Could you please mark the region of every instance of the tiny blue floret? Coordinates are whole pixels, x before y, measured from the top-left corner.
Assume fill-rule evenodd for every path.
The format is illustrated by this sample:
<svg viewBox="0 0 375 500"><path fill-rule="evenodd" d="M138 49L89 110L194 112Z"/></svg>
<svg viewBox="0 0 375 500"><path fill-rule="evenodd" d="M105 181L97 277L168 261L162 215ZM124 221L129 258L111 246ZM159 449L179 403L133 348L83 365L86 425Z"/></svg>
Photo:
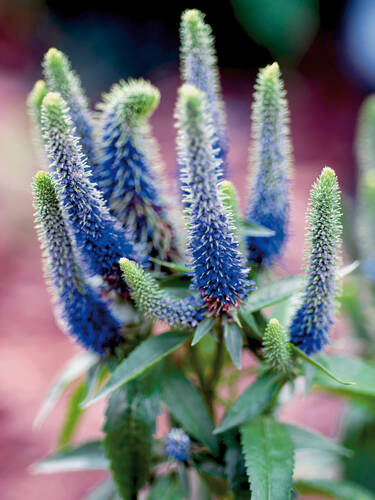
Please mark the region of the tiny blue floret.
<svg viewBox="0 0 375 500"><path fill-rule="evenodd" d="M190 439L188 435L181 429L177 428L172 428L172 430L168 433L166 447L166 454L170 457L179 461L187 461L189 457L190 453Z"/></svg>

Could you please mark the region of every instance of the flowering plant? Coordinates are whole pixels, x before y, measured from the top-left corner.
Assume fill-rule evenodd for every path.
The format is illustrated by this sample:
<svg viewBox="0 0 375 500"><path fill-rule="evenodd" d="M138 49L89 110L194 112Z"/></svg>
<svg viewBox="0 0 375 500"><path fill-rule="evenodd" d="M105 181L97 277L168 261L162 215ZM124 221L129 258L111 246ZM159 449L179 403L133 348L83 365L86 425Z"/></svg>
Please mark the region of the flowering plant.
<svg viewBox="0 0 375 500"><path fill-rule="evenodd" d="M34 465L35 472L108 468L110 475L87 499L250 498L257 500L288 500L303 492L327 493L342 498L372 498L371 494L356 484L335 480L293 478L296 450L310 448L340 456L348 451L316 433L277 421L277 409L303 379L307 391L314 385L349 396L375 397L375 389L364 376L375 377L375 369L357 360L323 354L335 316L339 281L356 266L340 267L342 225L340 191L335 172L326 166L312 187L307 217L306 273L277 280L272 273L272 266L282 256L289 233L290 193L293 167L288 105L279 67L276 62L258 71L252 109L251 187L246 218L240 213L235 186L226 179L229 170L226 122L212 33L199 10L187 10L181 17L181 65L183 81L176 104L177 150L181 202L186 228L170 209L174 203L167 195L159 150L148 119L159 103L159 91L146 80L131 80L116 84L92 113L78 77L64 53L50 48L43 61L44 81L36 82L28 102L41 160L46 167L34 176L33 191L38 234L42 245L45 273L61 328L86 349L63 369L36 419L40 426L67 385L75 384L59 440L59 451ZM73 445L74 432L87 407L108 396L102 440ZM170 430L164 438L157 438L156 420L163 413L169 417ZM242 355L247 351L254 361L242 368ZM237 398L237 385L243 379L248 386Z"/></svg>

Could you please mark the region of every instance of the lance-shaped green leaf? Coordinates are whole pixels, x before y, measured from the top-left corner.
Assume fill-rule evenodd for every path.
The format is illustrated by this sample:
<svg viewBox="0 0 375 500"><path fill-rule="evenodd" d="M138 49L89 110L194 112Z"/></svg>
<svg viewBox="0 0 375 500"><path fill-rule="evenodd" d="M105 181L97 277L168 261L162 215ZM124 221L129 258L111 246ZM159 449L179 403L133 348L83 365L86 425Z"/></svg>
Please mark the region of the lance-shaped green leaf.
<svg viewBox="0 0 375 500"><path fill-rule="evenodd" d="M217 434L221 433L229 429L240 425L252 419L261 413L271 402L277 393L280 381L280 376L272 373L268 373L258 377L256 381L251 384L239 397L225 415L220 425L215 429L214 433Z"/></svg>
<svg viewBox="0 0 375 500"><path fill-rule="evenodd" d="M313 479L308 480L298 480L295 482L295 486L299 493L304 494L313 494L322 495L325 497L333 498L335 500L375 500L375 496L373 493L362 486L349 481L341 480Z"/></svg>
<svg viewBox="0 0 375 500"><path fill-rule="evenodd" d="M182 426L188 433L210 449L212 453L217 454L218 450L218 441L217 437L213 435L213 424L203 400L197 388L179 371L170 364L166 370L163 381L163 399L172 415Z"/></svg>
<svg viewBox="0 0 375 500"><path fill-rule="evenodd" d="M37 428L41 427L43 423L58 401L67 387L92 367L97 361L98 357L91 353L85 352L77 355L68 362L57 376L51 387L45 400L34 421L33 426Z"/></svg>
<svg viewBox="0 0 375 500"><path fill-rule="evenodd" d="M288 277L263 286L258 288L249 295L249 297L240 310L246 312L254 312L270 306L287 299L302 289L304 282L304 276L300 275Z"/></svg>
<svg viewBox="0 0 375 500"><path fill-rule="evenodd" d="M316 371L314 379L314 383L324 388L350 396L367 396L373 398L375 397L375 366L370 362L358 359L341 356L321 356L320 361L327 371L331 372L341 378L348 378L352 381L352 385L343 385L333 379L321 371Z"/></svg>
<svg viewBox="0 0 375 500"><path fill-rule="evenodd" d="M109 465L100 441L91 441L58 453L49 456L42 460L37 462L32 465L32 472L36 474L42 473L45 474L87 470L107 470Z"/></svg>
<svg viewBox="0 0 375 500"><path fill-rule="evenodd" d="M338 454L344 456L350 456L352 455L351 451L319 433L297 426L289 424L284 424L291 438L294 443L295 449L301 449L316 450Z"/></svg>
<svg viewBox="0 0 375 500"><path fill-rule="evenodd" d="M178 273L191 273L192 271L191 269L182 264L180 264L173 262L168 262L152 257L150 257L150 261L154 262L154 263L159 265L159 266L168 268Z"/></svg>
<svg viewBox="0 0 375 500"><path fill-rule="evenodd" d="M333 371L317 361L317 360L310 356L309 356L296 346L290 343L290 346L294 353L302 359L309 364L313 366L328 377L333 381L338 384L345 386L352 386L356 383L352 381L346 381L338 377Z"/></svg>
<svg viewBox="0 0 375 500"><path fill-rule="evenodd" d="M95 397L86 403L86 407L108 395L123 385L139 376L147 369L153 366L180 346L187 340L190 335L177 330L173 330L159 335L149 337L130 353L128 357L116 368L107 384L103 387Z"/></svg>
<svg viewBox="0 0 375 500"><path fill-rule="evenodd" d="M63 426L60 432L58 443L60 449L65 449L70 445L82 416L83 416L83 410L81 404L86 394L87 390L86 380L83 380L74 390L70 398Z"/></svg>
<svg viewBox="0 0 375 500"><path fill-rule="evenodd" d="M198 325L194 333L194 336L191 345L193 346L197 344L204 336L210 332L217 318L209 317L201 321Z"/></svg>
<svg viewBox="0 0 375 500"><path fill-rule="evenodd" d="M124 500L130 500L137 497L139 489L143 486L150 476L152 447L152 435L154 427L154 415L148 403L148 397L142 393L142 384L138 386L138 380L113 393L109 399L106 414L106 421L103 429L105 433L103 444L110 463L110 468L119 493Z"/></svg>
<svg viewBox="0 0 375 500"><path fill-rule="evenodd" d="M273 305L285 300L302 291L305 281L305 275L296 275L278 280L258 288L254 291L251 292L247 300L241 308L241 312L247 313L251 313ZM359 265L358 261L355 261L350 264L341 268L337 272L337 278L341 279L354 271Z"/></svg>
<svg viewBox="0 0 375 500"><path fill-rule="evenodd" d="M224 339L227 350L233 362L237 369L241 369L241 357L243 340L242 335L242 331L236 323L232 322L224 321Z"/></svg>
<svg viewBox="0 0 375 500"><path fill-rule="evenodd" d="M170 475L159 478L155 482L151 488L150 493L146 500L161 500L159 499L168 500L183 500L184 496L181 490L180 486L175 477Z"/></svg>
<svg viewBox="0 0 375 500"><path fill-rule="evenodd" d="M257 224L249 222L246 220L241 220L240 223L240 231L243 236L262 237L271 237L275 235L275 231L267 228L264 226Z"/></svg>
<svg viewBox="0 0 375 500"><path fill-rule="evenodd" d="M284 426L276 421L271 417L260 417L250 422L241 426L241 440L243 452L251 490L251 496L252 500L290 500L291 493L293 485L292 482L294 463L294 448L292 440Z"/></svg>
<svg viewBox="0 0 375 500"><path fill-rule="evenodd" d="M121 500L121 499L117 492L115 484L111 478L104 481L87 495L84 498L84 500Z"/></svg>
<svg viewBox="0 0 375 500"><path fill-rule="evenodd" d="M108 373L108 369L105 363L98 362L89 369L88 374L86 380L86 393L81 403L83 407L94 395L96 391Z"/></svg>

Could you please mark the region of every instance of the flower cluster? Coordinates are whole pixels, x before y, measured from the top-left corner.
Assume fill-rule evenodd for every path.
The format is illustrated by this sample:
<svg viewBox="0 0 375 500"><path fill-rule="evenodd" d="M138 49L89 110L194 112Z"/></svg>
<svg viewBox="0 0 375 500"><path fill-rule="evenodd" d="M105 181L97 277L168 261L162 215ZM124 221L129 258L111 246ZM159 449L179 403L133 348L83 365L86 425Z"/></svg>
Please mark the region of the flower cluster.
<svg viewBox="0 0 375 500"><path fill-rule="evenodd" d="M218 191L215 169L216 161L213 148L213 140L207 101L203 92L191 85L185 84L180 90L177 106L178 148L182 179L186 190L187 212L189 219L190 242L189 246L193 259L194 288L200 291L209 314L218 315L223 312L230 312L232 308L237 308L253 285L247 278L248 269L243 266L243 260L239 252L239 245L234 237Z"/></svg>
<svg viewBox="0 0 375 500"><path fill-rule="evenodd" d="M288 499L295 494L293 479L295 435L321 442L324 449L339 450L303 430L278 422L275 415L284 387L302 375L308 363L326 374L318 381L332 390L328 377L349 387L335 375L343 360L328 357L325 367L307 356L320 352L328 342L335 311L341 243L340 192L335 172L326 166L313 186L307 216L307 275L275 280L272 271L264 269L280 260L289 234L291 159L288 104L277 62L259 70L252 109L251 197L244 217L235 185L225 178L228 165L228 143L213 36L200 11L190 10L183 12L181 26L181 60L182 82L176 104L177 162L183 197L180 208L166 187L159 150L149 122L160 101L160 93L149 81L129 79L114 85L92 112L79 80L65 55L54 48L47 52L43 64L45 81L37 81L29 97L28 106L43 169L33 179L34 206L47 283L53 294L56 318L64 331L92 353L77 356L57 383L75 383L60 440L59 464L95 453L111 475L90 497L136 499L145 495L151 498L265 498L265 474L269 480L266 488L272 498ZM371 162L375 155L370 139L375 115L371 100L360 130L361 208L372 225L370 214L375 214L375 170ZM102 440L72 447L74 431L84 408L109 394ZM233 402L230 385L239 383L246 354L256 360L256 380ZM172 427L165 440L156 436L157 418L165 408ZM171 206L185 215L185 227L178 233ZM56 456L38 463L37 467L51 471L56 464ZM42 409L42 417L51 409L57 390ZM370 259L375 239L371 234L365 251ZM278 464L267 461L265 454L278 452ZM274 312L279 320L269 318L269 308L278 304ZM220 424L217 412L227 408ZM356 322L362 311L358 306L355 313ZM190 490L190 478L195 477L194 489Z"/></svg>
<svg viewBox="0 0 375 500"><path fill-rule="evenodd" d="M35 177L33 182L34 204L36 211L36 219L39 237L44 251L46 277L52 288L53 296L57 302L56 312L63 325L63 329L72 335L84 346L100 354L105 353L120 343L120 325L111 312L107 305L87 283L75 258L73 248L61 211L56 195L56 191L49 174L41 171Z"/></svg>
<svg viewBox="0 0 375 500"><path fill-rule="evenodd" d="M167 456L179 461L187 461L189 457L190 453L190 439L188 435L181 429L177 428L173 428L167 435L166 452Z"/></svg>
<svg viewBox="0 0 375 500"><path fill-rule="evenodd" d="M275 63L260 70L257 79L252 110L252 131L253 141L251 158L253 181L247 216L247 221L259 224L275 231L275 235L271 237L248 237L249 261L267 266L271 265L283 252L288 235L289 221L289 196L291 169L291 145L289 135L289 115L287 102L278 64Z"/></svg>
<svg viewBox="0 0 375 500"><path fill-rule="evenodd" d="M141 318L136 309L145 316L185 329L196 328L203 319L209 323L218 316L220 328L240 319L237 313L255 287L249 275L251 262L268 266L281 256L289 230L289 196L291 169L288 107L277 62L260 70L256 84L253 108L253 147L251 160L254 172L246 220L242 219L236 188L225 178L228 144L213 36L203 14L195 9L183 12L181 23L181 68L183 84L179 91L176 109L178 163L188 237L187 249L181 249L177 242L176 226L168 210L174 200L167 199L160 155L148 120L160 102L160 92L150 83L141 79L118 83L104 96L95 113L91 111L80 81L65 54L56 49L49 49L43 63L45 81L37 81L29 97L28 104L36 138L42 152L41 160L50 172L60 217L69 242L70 259L80 273L84 294L82 320L89 329L98 316L111 313L99 295L109 300L125 314L130 311L127 325ZM328 256L335 253L339 234L338 216L323 224L329 209L315 201L314 193L311 212L316 226L332 247L315 249L318 240L312 235L312 258L309 269L309 284L304 305L292 325L292 340L309 353L320 349L325 343L314 341L312 346L303 343L320 321L321 307L327 312L334 286L333 270L328 267ZM282 342L282 333L271 323L266 330L264 352L273 366L285 371L287 352L279 359L271 349ZM233 327L226 330L225 342L230 353L241 356L242 335ZM44 246L51 246L51 259L58 257L52 231ZM97 339L84 344L100 353L102 332ZM73 324L68 329L77 337L74 315L65 314L66 321ZM176 281L180 290L173 293L168 287L168 277ZM184 251L189 254L189 268L180 265ZM98 304L98 309L87 316L89 295L91 304ZM331 324L331 315L326 313L324 320ZM112 319L113 329L118 330L117 320ZM314 191L327 193L320 185ZM321 179L329 177L327 169ZM75 308L80 307L77 294ZM117 333L112 339L121 340ZM323 279L322 268L328 277ZM110 341L111 350L116 342ZM252 272L256 278L257 268Z"/></svg>
<svg viewBox="0 0 375 500"><path fill-rule="evenodd" d="M216 172L219 181L226 175L228 161L227 157L228 149L228 140L226 128L226 120L223 101L222 101L217 61L211 27L204 20L204 15L195 9L185 11L182 15L180 31L181 39L181 71L184 82L193 85L205 93L206 98L209 104L209 112L211 116L213 131L213 145L215 156L218 160L216 167Z"/></svg>
<svg viewBox="0 0 375 500"><path fill-rule="evenodd" d="M98 183L111 211L133 235L135 241L144 244L146 253L163 261L171 261L178 256L172 224L168 217L160 188L163 183L161 165L156 144L151 136L147 119L159 103L160 95L158 90L145 80L131 80L114 86L104 99L104 103L100 105L99 126L99 156Z"/></svg>
<svg viewBox="0 0 375 500"><path fill-rule="evenodd" d="M362 261L362 269L367 277L373 282L375 282L375 232L373 223L375 212L375 143L374 139L375 135L375 96L371 95L364 102L361 108L357 127L356 148L355 147L359 178L357 190L357 220L356 229L359 253Z"/></svg>
<svg viewBox="0 0 375 500"><path fill-rule="evenodd" d="M340 247L342 227L341 220L340 191L335 173L331 168L325 167L311 190L310 203L308 214L308 239L309 255L307 273L307 281L301 305L295 314L290 325L291 341L307 354L312 354L321 350L329 341L329 333L334 319L336 287L336 274L340 253Z"/></svg>
<svg viewBox="0 0 375 500"><path fill-rule="evenodd" d="M49 163L51 174L57 187L57 196L62 209L64 219L80 255L80 260L89 274L101 276L107 284L109 289L114 289L120 293L124 293L126 289L122 281L118 262L121 257L127 256L143 263L144 258L140 253L141 249L137 248L132 241L130 235L110 213L104 203L100 192L90 180L87 172L85 159L81 152L80 146L74 134L74 129L65 103L59 93L48 93L42 103L42 126L44 133L44 139L48 153Z"/></svg>

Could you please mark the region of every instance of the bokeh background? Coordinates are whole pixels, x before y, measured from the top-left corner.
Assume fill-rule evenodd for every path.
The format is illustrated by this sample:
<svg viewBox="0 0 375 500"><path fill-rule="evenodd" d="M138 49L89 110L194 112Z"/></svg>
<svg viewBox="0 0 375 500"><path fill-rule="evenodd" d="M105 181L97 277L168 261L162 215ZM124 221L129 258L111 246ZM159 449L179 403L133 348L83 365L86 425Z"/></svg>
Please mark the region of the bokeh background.
<svg viewBox="0 0 375 500"><path fill-rule="evenodd" d="M375 2L371 0L326 1L310 0L225 0L218 2L138 2L106 0L98 6L88 1L0 0L0 498L6 500L34 499L73 500L80 498L104 476L97 473L78 473L44 476L32 476L29 469L31 463L53 450L62 416L63 404L59 405L41 431L32 430L33 418L56 372L78 349L60 332L55 323L42 276L39 247L34 231L30 189L31 178L38 168L31 139L25 104L25 99L35 80L41 77L40 62L46 50L53 45L67 53L80 76L93 104L117 79L144 76L161 89L162 101L152 120L172 184L176 173L175 152L175 134L173 114L179 81L178 40L179 16L184 9L195 7L207 12L207 20L214 29L229 123L231 178L239 189L244 207L247 199L246 175L248 160L251 93L257 69L278 59L284 76L291 110L295 168L291 237L285 256L276 271L280 276L301 271L304 215L310 185L325 164L336 169L344 193L350 199L355 190L356 169L353 152L356 119L361 100L375 88ZM282 418L314 428L335 437L339 431L341 401L322 395L313 395L307 398L302 395L282 410ZM88 413L86 426L78 431L77 441L96 436L101 425L101 407L97 407ZM342 322L335 332L335 350L346 350L350 344L350 327ZM334 472L328 465L325 472L328 476Z"/></svg>

